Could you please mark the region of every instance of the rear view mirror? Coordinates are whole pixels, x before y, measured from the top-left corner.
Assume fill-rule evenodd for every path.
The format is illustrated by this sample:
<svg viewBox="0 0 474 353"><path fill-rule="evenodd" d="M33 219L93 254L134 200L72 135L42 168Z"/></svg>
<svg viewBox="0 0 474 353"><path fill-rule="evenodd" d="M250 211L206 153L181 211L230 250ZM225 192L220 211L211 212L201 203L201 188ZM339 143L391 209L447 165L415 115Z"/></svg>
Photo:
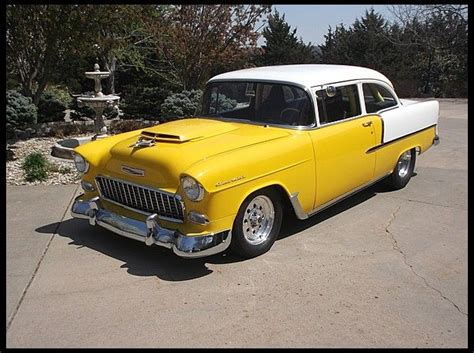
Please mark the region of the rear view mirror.
<svg viewBox="0 0 474 353"><path fill-rule="evenodd" d="M333 86L328 86L326 89L326 93L328 97L334 97L336 94L336 88Z"/></svg>

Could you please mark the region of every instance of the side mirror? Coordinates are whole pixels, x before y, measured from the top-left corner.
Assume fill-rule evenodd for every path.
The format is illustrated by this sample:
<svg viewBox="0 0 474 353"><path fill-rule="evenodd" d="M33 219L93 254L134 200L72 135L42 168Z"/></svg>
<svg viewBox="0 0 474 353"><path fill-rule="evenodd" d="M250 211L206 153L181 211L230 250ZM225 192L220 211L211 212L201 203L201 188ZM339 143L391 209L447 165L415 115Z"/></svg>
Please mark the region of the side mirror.
<svg viewBox="0 0 474 353"><path fill-rule="evenodd" d="M333 86L328 86L326 89L326 93L328 97L333 97L335 96L337 92L335 87Z"/></svg>

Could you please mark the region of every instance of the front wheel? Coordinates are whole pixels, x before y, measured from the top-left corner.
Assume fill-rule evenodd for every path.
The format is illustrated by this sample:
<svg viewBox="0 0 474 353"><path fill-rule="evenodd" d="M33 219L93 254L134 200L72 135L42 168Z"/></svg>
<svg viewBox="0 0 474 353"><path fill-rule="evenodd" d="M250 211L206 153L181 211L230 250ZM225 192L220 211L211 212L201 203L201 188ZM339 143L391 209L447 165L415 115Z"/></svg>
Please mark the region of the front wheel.
<svg viewBox="0 0 474 353"><path fill-rule="evenodd" d="M245 199L240 208L234 221L232 232L232 237L231 250L235 253L245 258L250 258L258 256L268 251L272 246L279 234L282 220L282 210L281 201L278 193L271 189L255 191Z"/></svg>
<svg viewBox="0 0 474 353"><path fill-rule="evenodd" d="M391 175L387 178L386 182L391 189L396 190L401 189L406 186L410 179L413 174L416 158L416 153L414 149L404 152L399 158L395 167Z"/></svg>

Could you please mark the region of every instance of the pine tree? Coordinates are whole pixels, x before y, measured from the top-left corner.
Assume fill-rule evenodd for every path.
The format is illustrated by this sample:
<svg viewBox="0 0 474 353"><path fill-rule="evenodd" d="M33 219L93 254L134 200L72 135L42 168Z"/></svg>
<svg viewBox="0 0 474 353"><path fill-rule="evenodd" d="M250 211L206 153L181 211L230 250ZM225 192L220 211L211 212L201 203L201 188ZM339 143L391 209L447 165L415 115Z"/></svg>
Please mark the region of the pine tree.
<svg viewBox="0 0 474 353"><path fill-rule="evenodd" d="M263 54L256 59L256 65L270 65L293 64L312 63L316 62L316 58L314 48L311 43L305 44L301 38L297 38L296 33L297 29L295 28L292 30L290 25L285 20L285 15L281 16L276 10L272 15L269 16L268 25L263 31L263 36L266 42L262 47Z"/></svg>

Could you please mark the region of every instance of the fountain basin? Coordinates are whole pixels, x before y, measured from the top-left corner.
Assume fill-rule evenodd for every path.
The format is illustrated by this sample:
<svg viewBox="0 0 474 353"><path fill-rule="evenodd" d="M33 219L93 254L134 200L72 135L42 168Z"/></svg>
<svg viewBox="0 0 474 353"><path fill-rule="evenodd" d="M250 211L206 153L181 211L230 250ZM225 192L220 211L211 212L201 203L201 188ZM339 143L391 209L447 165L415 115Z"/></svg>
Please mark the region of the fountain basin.
<svg viewBox="0 0 474 353"><path fill-rule="evenodd" d="M80 97L76 98L84 104L92 108L104 108L108 105L107 102L110 101L110 105L113 105L119 102L120 97L115 95L104 95L102 96L89 97L87 96L78 96Z"/></svg>
<svg viewBox="0 0 474 353"><path fill-rule="evenodd" d="M86 73L85 71L85 76L92 79L98 76L101 78L106 78L110 76L110 71L87 71Z"/></svg>
<svg viewBox="0 0 474 353"><path fill-rule="evenodd" d="M73 160L73 152L74 148L86 143L93 141L97 139L102 139L110 136L103 133L103 135L98 135L82 137L72 138L57 141L52 148L51 155L58 158L68 159Z"/></svg>

